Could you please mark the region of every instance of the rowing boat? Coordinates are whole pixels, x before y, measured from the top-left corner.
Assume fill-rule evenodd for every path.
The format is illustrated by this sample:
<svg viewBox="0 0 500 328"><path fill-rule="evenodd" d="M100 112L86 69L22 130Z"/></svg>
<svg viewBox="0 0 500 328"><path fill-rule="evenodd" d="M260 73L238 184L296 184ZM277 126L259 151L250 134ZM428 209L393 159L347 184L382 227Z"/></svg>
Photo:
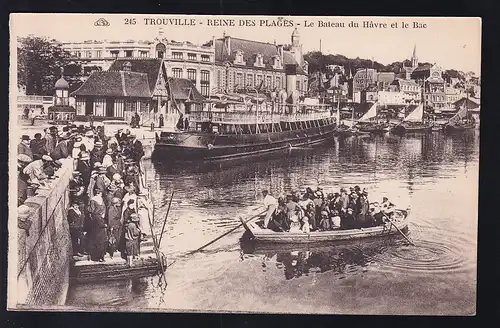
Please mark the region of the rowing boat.
<svg viewBox="0 0 500 328"><path fill-rule="evenodd" d="M240 218L245 228L252 236L254 240L258 242L275 243L311 243L320 242L341 241L359 239L373 237L378 237L399 234L398 230L394 228L390 222L387 222L383 225L373 227L357 229L322 231L314 231L309 233L299 232L278 232L268 229L262 229L259 224L264 219L260 217L246 222ZM409 212L408 210L398 210L393 211L392 219L396 227L403 231L407 229Z"/></svg>

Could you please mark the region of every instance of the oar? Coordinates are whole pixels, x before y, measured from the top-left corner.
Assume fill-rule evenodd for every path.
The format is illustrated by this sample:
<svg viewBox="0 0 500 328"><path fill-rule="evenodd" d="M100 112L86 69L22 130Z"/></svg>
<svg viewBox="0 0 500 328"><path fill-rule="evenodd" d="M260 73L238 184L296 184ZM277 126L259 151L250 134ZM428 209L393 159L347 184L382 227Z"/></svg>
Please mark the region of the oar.
<svg viewBox="0 0 500 328"><path fill-rule="evenodd" d="M172 191L171 197L169 203L166 214L162 228L158 243L159 247L161 243L161 242L165 227L169 213L171 205L173 199L174 191Z"/></svg>
<svg viewBox="0 0 500 328"><path fill-rule="evenodd" d="M381 212L397 230L411 245L416 246L408 237L404 234L388 216L382 211Z"/></svg>
<svg viewBox="0 0 500 328"><path fill-rule="evenodd" d="M240 224L214 239L208 243L195 250L188 253L186 253L190 255L195 253L201 250L214 243L220 239L234 231L239 228L243 225L261 215L267 212L267 210L265 210L260 213L253 216L247 220L246 221L242 221Z"/></svg>

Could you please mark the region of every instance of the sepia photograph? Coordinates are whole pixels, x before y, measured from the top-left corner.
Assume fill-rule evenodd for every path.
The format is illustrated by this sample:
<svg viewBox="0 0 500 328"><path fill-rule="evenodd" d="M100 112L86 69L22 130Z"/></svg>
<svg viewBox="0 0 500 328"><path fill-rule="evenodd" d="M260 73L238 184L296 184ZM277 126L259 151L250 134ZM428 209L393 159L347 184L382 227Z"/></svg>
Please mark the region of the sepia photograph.
<svg viewBox="0 0 500 328"><path fill-rule="evenodd" d="M10 15L9 188L8 311L167 312L472 316L476 314L479 145L481 94L481 18L474 17L249 16L19 13Z"/></svg>

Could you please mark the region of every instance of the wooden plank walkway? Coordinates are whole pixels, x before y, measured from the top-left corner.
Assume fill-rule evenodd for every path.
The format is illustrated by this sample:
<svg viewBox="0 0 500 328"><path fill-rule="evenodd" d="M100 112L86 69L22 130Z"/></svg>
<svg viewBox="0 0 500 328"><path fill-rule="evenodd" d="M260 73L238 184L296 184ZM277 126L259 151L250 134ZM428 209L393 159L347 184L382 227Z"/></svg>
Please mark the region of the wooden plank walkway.
<svg viewBox="0 0 500 328"><path fill-rule="evenodd" d="M154 250L152 237L148 235L146 241L140 243L140 255L132 261L132 266L128 265L125 259L122 258L120 252L116 251L111 258L107 252L103 262L90 261L88 254L82 257L74 256L70 270L70 280L78 282L95 282L115 280L126 279L134 279L156 275L160 273L160 264L157 258Z"/></svg>

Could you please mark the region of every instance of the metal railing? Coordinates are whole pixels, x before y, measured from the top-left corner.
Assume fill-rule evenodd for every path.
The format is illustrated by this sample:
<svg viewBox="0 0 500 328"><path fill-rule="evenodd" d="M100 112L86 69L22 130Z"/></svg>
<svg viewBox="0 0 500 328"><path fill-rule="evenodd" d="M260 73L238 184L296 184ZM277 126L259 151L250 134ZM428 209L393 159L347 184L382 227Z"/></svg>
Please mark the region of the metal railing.
<svg viewBox="0 0 500 328"><path fill-rule="evenodd" d="M304 121L320 119L331 117L331 112L308 113L304 114L299 113L293 114L279 114L261 113L257 115L254 113L237 113L203 112L194 112L190 114L190 121L210 121L214 123L235 123L242 124L265 123L278 123L281 121L293 122L294 121Z"/></svg>

